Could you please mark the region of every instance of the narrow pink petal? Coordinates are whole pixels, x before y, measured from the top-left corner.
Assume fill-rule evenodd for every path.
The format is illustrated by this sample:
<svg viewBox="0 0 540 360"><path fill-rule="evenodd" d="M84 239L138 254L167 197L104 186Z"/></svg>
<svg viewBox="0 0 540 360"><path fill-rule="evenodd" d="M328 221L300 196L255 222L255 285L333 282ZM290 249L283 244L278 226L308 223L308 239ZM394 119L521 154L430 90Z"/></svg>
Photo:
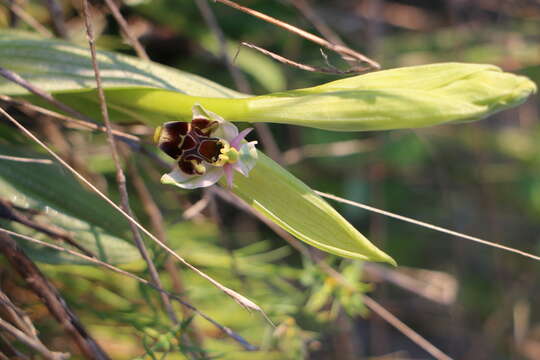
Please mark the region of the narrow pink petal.
<svg viewBox="0 0 540 360"><path fill-rule="evenodd" d="M223 171L224 171L227 182L228 187L231 188L232 188L233 184L233 176L234 178L233 168L231 164L225 164L223 167Z"/></svg>
<svg viewBox="0 0 540 360"><path fill-rule="evenodd" d="M231 140L230 145L237 150L239 150L241 141L254 129L252 128L246 128L238 134L235 138Z"/></svg>

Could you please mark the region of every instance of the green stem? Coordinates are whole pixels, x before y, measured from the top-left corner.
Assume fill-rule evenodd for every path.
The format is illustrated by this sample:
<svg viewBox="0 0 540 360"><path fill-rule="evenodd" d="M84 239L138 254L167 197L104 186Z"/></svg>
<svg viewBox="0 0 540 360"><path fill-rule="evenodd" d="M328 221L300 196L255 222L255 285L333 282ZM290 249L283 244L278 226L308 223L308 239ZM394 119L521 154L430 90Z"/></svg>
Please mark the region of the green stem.
<svg viewBox="0 0 540 360"><path fill-rule="evenodd" d="M228 120L237 120L250 121L246 117L248 113L247 100L250 98L218 98L200 97L185 95L164 90L155 90L150 92L145 89L121 89L121 91L114 91L117 89L110 89L106 95L109 100L115 104L147 111L151 112L156 110L156 103L160 104L159 113L167 115L182 120L190 121L192 117L192 106L198 103L207 109L218 114ZM153 126L157 126L161 125L161 121L154 122L152 119L147 119L146 124Z"/></svg>

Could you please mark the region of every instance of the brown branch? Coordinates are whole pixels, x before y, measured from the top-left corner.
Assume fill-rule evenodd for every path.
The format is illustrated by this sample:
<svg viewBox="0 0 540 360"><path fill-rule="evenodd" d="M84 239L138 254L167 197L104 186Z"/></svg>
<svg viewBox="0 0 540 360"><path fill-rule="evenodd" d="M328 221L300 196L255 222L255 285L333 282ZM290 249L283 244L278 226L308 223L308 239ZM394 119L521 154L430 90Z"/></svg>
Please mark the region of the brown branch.
<svg viewBox="0 0 540 360"><path fill-rule="evenodd" d="M4 317L9 322L20 330L27 336L35 342L44 346L38 337L38 333L28 315L18 308L5 293L0 290L0 307L1 313L0 317ZM15 359L28 360L29 358L15 349L4 337L0 336L0 351L6 353L10 359Z"/></svg>
<svg viewBox="0 0 540 360"><path fill-rule="evenodd" d="M50 118L60 120L69 124L84 128L88 130L106 132L107 130L106 126L98 124L93 121L81 120L68 116L59 113L30 103L26 101L17 99L4 95L0 95L0 101L15 106L28 115L31 116L31 112L36 112L42 115L44 115ZM140 139L136 136L128 133L113 129L112 131L115 137L127 143L132 148L139 148Z"/></svg>
<svg viewBox="0 0 540 360"><path fill-rule="evenodd" d="M31 359L27 356L23 354L13 347L9 341L0 332L0 360L11 360L15 359L20 360L29 360Z"/></svg>
<svg viewBox="0 0 540 360"><path fill-rule="evenodd" d="M304 64L291 60L283 56L270 51L250 43L246 42L241 42L241 45L245 46L260 52L263 54L268 56L277 61L290 66L303 70L311 72L317 72L329 74L344 75L362 72L369 69L368 68L354 67L343 71L338 69L334 67L321 67Z"/></svg>
<svg viewBox="0 0 540 360"><path fill-rule="evenodd" d="M399 331L438 360L452 360L452 358L447 355L428 341L423 337L396 317L377 302L367 295L363 295L363 301L365 305L388 323Z"/></svg>
<svg viewBox="0 0 540 360"><path fill-rule="evenodd" d="M64 248L60 246L42 241L31 237L20 234L14 232L0 227L0 235L3 234L9 235L50 248L73 255L117 273L135 280L155 290L166 294L194 312L212 324L239 343L247 350L256 350L256 347L250 344L239 335L227 327L220 324L199 310L194 306L184 300L180 296L171 293L161 288L157 287L147 280L131 273L113 266L96 258L89 257L70 249Z"/></svg>
<svg viewBox="0 0 540 360"><path fill-rule="evenodd" d="M95 123L92 119L84 115L67 105L61 102L56 99L49 93L37 87L21 77L21 76L13 72L2 67L0 67L0 75L9 80L19 85L35 95L45 100L59 109L77 118L82 119L88 122Z"/></svg>
<svg viewBox="0 0 540 360"><path fill-rule="evenodd" d="M138 227L140 230L167 252L195 273L208 281L230 297L241 306L248 310L254 310L258 311L271 323L261 307L244 296L225 286L190 263L162 242L143 226L108 197L87 179L78 172L48 146L2 108L0 106L0 113L19 129L23 133L49 153L53 157L65 168L70 171L73 175L87 186L96 194L118 212L131 223Z"/></svg>
<svg viewBox="0 0 540 360"><path fill-rule="evenodd" d="M53 34L37 20L14 1L6 0L2 0L5 6L6 6L19 18L40 34L45 37L53 37Z"/></svg>
<svg viewBox="0 0 540 360"><path fill-rule="evenodd" d="M207 25L210 29L218 42L220 56L227 67L228 71L231 75L238 90L244 93L251 93L251 89L247 80L238 68L232 62L228 52L228 48L224 34L211 8L208 4L207 0L194 0Z"/></svg>
<svg viewBox="0 0 540 360"><path fill-rule="evenodd" d="M55 353L51 351L40 342L37 341L12 325L8 322L0 318L0 328L6 331L16 338L16 339L30 347L47 359L54 360L59 360L68 359L69 355L65 354Z"/></svg>
<svg viewBox="0 0 540 360"><path fill-rule="evenodd" d="M56 289L47 279L13 239L4 233L0 233L0 250L12 266L26 282L28 286L44 303L52 314L63 327L66 332L73 338L82 353L89 359L103 360L109 358L97 343L85 329L83 325L64 300Z"/></svg>
<svg viewBox="0 0 540 360"><path fill-rule="evenodd" d="M65 23L65 18L63 10L60 4L55 0L44 0L45 3L49 11L54 31L57 36L66 39L68 38L68 34Z"/></svg>
<svg viewBox="0 0 540 360"><path fill-rule="evenodd" d="M17 162L30 163L41 164L45 164L49 165L53 163L52 160L48 159L44 159L30 158L11 156L5 155L0 155L0 160L5 160Z"/></svg>
<svg viewBox="0 0 540 360"><path fill-rule="evenodd" d="M161 211L154 200L151 193L145 183L136 166L135 161L128 161L128 170L132 183L145 212L149 218L152 228L156 235L163 243L167 244L166 234ZM185 289L179 273L176 263L172 257L168 255L163 266L171 278L173 290L177 293L185 293ZM199 349L203 344L203 337L195 323L190 323L189 330L190 337L189 342L194 341ZM186 319L192 315L192 310L186 306L182 306L183 314ZM204 353L199 353L196 355L203 358L208 356Z"/></svg>
<svg viewBox="0 0 540 360"><path fill-rule="evenodd" d="M437 231L485 245L530 258L537 261L540 261L540 256L535 255L521 250L499 244L451 230L424 222L393 213L380 209L357 202L346 199L330 194L318 191L315 191L318 195L336 201L357 207L389 217L393 218Z"/></svg>
<svg viewBox="0 0 540 360"><path fill-rule="evenodd" d="M17 222L31 228L43 233L53 238L61 240L76 248L88 256L95 257L94 254L83 246L77 243L69 233L63 229L57 227L52 224L41 224L31 219L17 211L10 202L0 198L0 217Z"/></svg>
<svg viewBox="0 0 540 360"><path fill-rule="evenodd" d="M214 185L210 190L225 200L251 214L260 220L268 226L279 236L305 256L313 260L317 266L329 276L335 279L342 285L347 287L352 290L355 290L341 274L322 261L320 257L316 253L312 253L311 249L302 244L302 243L262 214L252 209L249 205L232 193L218 187ZM420 335L410 328L365 294L361 294L364 300L365 305L398 330L418 345L438 359L445 360L452 360Z"/></svg>
<svg viewBox="0 0 540 360"><path fill-rule="evenodd" d="M242 92L248 94L252 92L249 83L238 67L234 65L232 60L229 54L225 36L211 8L208 4L207 0L196 0L196 3L205 21L217 40L219 45L220 56L227 67L228 71L231 75L237 89ZM271 158L280 163L282 160L279 148L267 124L265 123L256 123L254 126L256 129L264 148Z"/></svg>
<svg viewBox="0 0 540 360"><path fill-rule="evenodd" d="M83 0L83 12L92 61L93 68L95 76L101 112L103 121L107 129L107 138L116 170L116 179L121 199L121 207L130 217L134 218L134 214L130 208L125 176L120 163L118 152L113 134L108 112L105 96L101 83L101 79L96 54L95 42L92 25L90 19L88 1ZM162 287L157 270L137 228L134 224L130 222L130 227L133 234L134 241L142 257L146 263L153 283L158 287ZM166 312L173 324L177 325L178 321L170 300L166 294L161 293L161 299L165 307Z"/></svg>
<svg viewBox="0 0 540 360"><path fill-rule="evenodd" d="M345 46L337 44L334 44L322 38L282 21L252 9L239 5L232 1L228 0L213 0L215 1L236 9L279 27L304 38L339 54L345 60L352 58L358 61L367 63L372 69L380 69L380 65L371 59Z"/></svg>
<svg viewBox="0 0 540 360"><path fill-rule="evenodd" d="M20 330L29 336L34 337L37 335L37 331L34 327L28 316L21 310L15 306L11 300L4 292L0 290L0 309L2 309L3 315L4 318L15 326Z"/></svg>
<svg viewBox="0 0 540 360"><path fill-rule="evenodd" d="M123 17L117 6L113 0L105 0L105 1L113 16L121 28L122 32L134 49L137 54L140 58L148 61L150 60L144 48L137 38L137 37L133 35L129 28L129 25Z"/></svg>
<svg viewBox="0 0 540 360"><path fill-rule="evenodd" d="M321 35L330 42L337 44L341 46L346 46L342 40L326 23L314 10L310 4L308 0L289 0L314 26Z"/></svg>
<svg viewBox="0 0 540 360"><path fill-rule="evenodd" d="M203 196L197 201L193 204L191 205L183 212L182 217L185 220L190 220L196 217L201 214L202 211L209 205L210 201L210 193L206 192L203 192Z"/></svg>

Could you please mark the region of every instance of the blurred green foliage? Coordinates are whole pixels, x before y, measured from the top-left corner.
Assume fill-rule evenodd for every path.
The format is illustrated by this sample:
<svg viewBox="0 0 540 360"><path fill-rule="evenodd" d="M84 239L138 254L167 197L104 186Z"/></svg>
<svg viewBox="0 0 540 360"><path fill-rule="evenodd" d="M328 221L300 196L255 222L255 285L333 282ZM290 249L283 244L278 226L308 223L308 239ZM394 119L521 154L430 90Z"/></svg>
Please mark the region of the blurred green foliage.
<svg viewBox="0 0 540 360"><path fill-rule="evenodd" d="M539 354L530 349L539 342L533 335L540 325L534 299L538 298L538 265L528 260L350 207L335 205L344 216L407 268L445 273L458 282L457 299L443 306L386 282L370 281L369 286L359 281L370 274L358 262L328 258L324 260L354 284L355 292L333 283L323 271L254 219L224 203L217 203L222 220L218 227L207 209L186 221L181 213L199 200L203 193L172 191L159 184L160 171L141 156L131 156L163 214L169 241L174 249L220 281L254 300L265 309L277 326L273 329L259 315L247 313L224 295L182 267L178 269L188 301L262 349L249 353L200 317L186 313L180 327L171 326L154 291L125 278L95 267L40 265L113 359L154 358L180 359L191 348L180 334L200 333L207 356L226 359L332 359L367 358L404 350L404 357L427 358L426 353L366 311L358 294L367 291L397 316L455 359L537 359ZM282 151L299 150L300 156L287 168L314 188L535 253L540 252L540 155L537 95L519 108L496 115L485 122L389 132L337 133L279 125L270 128ZM319 15L353 48L366 53L387 68L444 61L490 62L508 71L525 74L539 84L540 11L534 1L520 1L505 5L494 1L451 2L403 1L338 1L310 1ZM213 37L192 1L127 1L122 13L136 25L152 59L211 79L230 88L235 86L208 39ZM211 4L231 45L246 40L300 62L324 65L318 47L265 23L218 4ZM338 77L304 72L281 65L241 48L237 63L258 95L277 87L300 88L332 80ZM102 187L117 199L113 165L102 137L63 128L63 134ZM19 303L30 309L43 341L77 354L77 349L65 343L65 335L44 310L24 292L24 284L11 275L2 288L17 289ZM288 2L253 1L242 3L314 32L313 26ZM123 42L111 16L96 19L102 24L101 48L133 54ZM4 123L0 123L0 145L17 144L33 155L40 151ZM75 7L64 2L73 38L84 39L84 33ZM516 337L518 303L527 303L530 309L523 338ZM27 10L46 25L50 25L46 9L41 2L31 2ZM174 282L163 269L166 255L150 244L168 289ZM150 223L137 196L132 195L133 207L144 224ZM9 26L9 14L3 7L0 17L1 26ZM127 126L126 130L149 136L151 131ZM335 54L329 54L333 65L347 67ZM146 277L139 263L125 267ZM450 284L424 280L427 285L437 284L450 291ZM265 73L252 71L256 62ZM17 28L30 29L20 21ZM130 194L137 194L130 182ZM29 122L40 133L39 125Z"/></svg>

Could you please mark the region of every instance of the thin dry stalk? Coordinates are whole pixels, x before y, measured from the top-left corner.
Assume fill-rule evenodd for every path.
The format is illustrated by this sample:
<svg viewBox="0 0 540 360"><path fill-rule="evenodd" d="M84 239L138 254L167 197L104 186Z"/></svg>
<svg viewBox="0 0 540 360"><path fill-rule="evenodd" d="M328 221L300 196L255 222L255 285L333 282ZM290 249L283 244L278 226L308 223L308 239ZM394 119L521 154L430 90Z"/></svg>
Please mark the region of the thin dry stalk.
<svg viewBox="0 0 540 360"><path fill-rule="evenodd" d="M451 295L453 291L451 285L449 290L447 289L446 284L437 282L437 288L441 289L443 288L449 291L433 291L433 286L426 286L426 282L425 282L407 274L399 271L399 269L395 270L375 263L368 262L364 264L363 270L370 280L377 281L383 280L426 299L442 305L450 305L455 300L455 296Z"/></svg>
<svg viewBox="0 0 540 360"><path fill-rule="evenodd" d="M88 256L95 257L95 255L89 250L75 241L75 239L66 231L51 224L44 224L36 222L18 211L14 207L9 201L0 198L0 218L4 218L9 220L14 221L40 232L55 239L61 240L76 248Z"/></svg>
<svg viewBox="0 0 540 360"><path fill-rule="evenodd" d="M8 319L5 319L15 326L20 330L26 334L32 337L37 337L37 331L29 318L23 311L18 308L4 292L0 290L0 307L3 311L3 316Z"/></svg>
<svg viewBox="0 0 540 360"><path fill-rule="evenodd" d="M16 306L6 294L0 290L0 316L2 316L10 323L26 335L30 339L44 347L45 346L38 337L38 333L28 315ZM18 351L0 334L0 352L5 352L9 359L15 359L28 360L29 358ZM52 354L56 355L59 353L54 353ZM60 354L61 357L64 354Z"/></svg>
<svg viewBox="0 0 540 360"><path fill-rule="evenodd" d="M348 282L342 275L320 259L317 255L311 252L309 248L304 245L290 234L261 214L255 211L247 204L242 200L233 194L215 186L210 189L211 191L232 204L242 209L258 218L292 246L305 256L313 260L317 266L329 276L335 279L342 285L354 290ZM362 294L365 304L374 312L418 345L438 359L443 360L447 360L451 359L413 330L407 326L372 299Z"/></svg>
<svg viewBox="0 0 540 360"><path fill-rule="evenodd" d="M238 268L237 259L233 251L233 243L231 238L226 230L222 217L218 208L218 204L215 195L211 191L205 190L205 196L208 192L209 200L209 205L210 215L213 221L217 226L219 230L218 234L219 236L219 240L223 245L229 256L231 260L230 268L231 274L237 278L243 284L247 283L244 275L240 272Z"/></svg>
<svg viewBox="0 0 540 360"><path fill-rule="evenodd" d="M92 60L92 63L95 75L102 118L107 129L107 138L116 170L116 178L121 199L122 208L130 217L134 218L134 214L130 208L125 176L120 163L118 152L113 134L108 112L105 96L101 83L101 79L96 54L95 42L92 25L90 19L88 4L88 0L83 0L83 11ZM157 270L137 228L134 224L130 222L131 230L133 234L134 241L140 253L147 265L153 283L158 287L162 287ZM161 298L171 322L175 325L179 323L169 298L166 294L161 293Z"/></svg>
<svg viewBox="0 0 540 360"><path fill-rule="evenodd" d="M33 349L47 359L54 360L60 360L67 359L70 357L66 354L55 353L51 351L40 342L37 341L15 327L8 322L0 318L0 327L9 333L20 341L28 346Z"/></svg>
<svg viewBox="0 0 540 360"><path fill-rule="evenodd" d="M23 354L13 347L3 334L0 333L0 360L20 359L21 360L29 360L31 359L27 356Z"/></svg>
<svg viewBox="0 0 540 360"><path fill-rule="evenodd" d="M343 46L347 46L346 45L339 36L339 35L332 30L326 23L323 18L318 15L311 5L308 0L289 0L314 26L321 35L330 42Z"/></svg>
<svg viewBox="0 0 540 360"><path fill-rule="evenodd" d="M149 217L151 226L156 235L163 243L168 244L161 211L154 200L151 193L145 183L138 170L134 161L128 161L128 170L134 188L146 214ZM181 280L179 271L173 258L169 254L163 266L171 278L173 290L177 293L185 293L185 289ZM189 327L189 335L191 335L188 341L194 341L199 349L203 344L203 337L195 324L191 323ZM185 318L189 318L192 314L192 310L188 307L182 306L182 311ZM207 354L198 354L203 357Z"/></svg>
<svg viewBox="0 0 540 360"><path fill-rule="evenodd" d="M81 181L100 197L129 221L139 228L142 232L155 242L167 252L191 270L211 283L223 292L229 296L240 305L248 310L253 310L258 311L271 323L262 309L256 304L242 295L223 285L211 277L188 262L165 244L158 239L150 232L122 209L110 199L94 185L78 172L26 128L0 107L0 114L2 114L22 132L48 152L52 156L64 167L72 173L75 177Z"/></svg>
<svg viewBox="0 0 540 360"><path fill-rule="evenodd" d="M0 159L2 160L6 160L10 161L27 163L44 164L49 165L53 163L52 160L48 159L44 159L30 158L11 156L5 155L0 155Z"/></svg>
<svg viewBox="0 0 540 360"><path fill-rule="evenodd" d="M345 46L337 44L334 44L322 38L282 21L252 9L239 5L232 1L228 0L213 0L215 1L231 7L279 27L304 38L339 54L344 59L354 59L360 62L365 62L373 69L380 69L380 65L376 62L369 58Z"/></svg>
<svg viewBox="0 0 540 360"><path fill-rule="evenodd" d="M55 99L52 95L45 91L37 87L21 77L17 74L2 67L0 67L0 75L9 80L19 85L35 95L45 100L59 109L77 118L82 119L86 121L92 123L96 123L92 119L61 102Z"/></svg>
<svg viewBox="0 0 540 360"><path fill-rule="evenodd" d="M220 324L199 310L194 306L184 300L180 296L171 293L150 283L149 281L131 273L113 266L96 258L90 257L70 249L65 248L58 245L52 244L2 228L0 226L0 233L12 236L43 246L75 256L127 277L131 278L155 290L166 294L194 312L212 324L239 343L247 350L256 350L256 347L250 344L244 339L229 328Z"/></svg>
<svg viewBox="0 0 540 360"><path fill-rule="evenodd" d="M63 10L61 5L55 0L44 0L45 3L49 11L55 34L59 37L66 39L68 38L68 34L65 22L65 18Z"/></svg>
<svg viewBox="0 0 540 360"><path fill-rule="evenodd" d="M10 236L5 233L0 233L0 250L4 255L9 263L26 282L28 286L43 302L47 307L51 313L73 339L83 354L89 359L104 360L110 359L107 355L85 329L83 325L67 304L53 285L52 285L31 260Z"/></svg>
<svg viewBox="0 0 540 360"><path fill-rule="evenodd" d="M36 112L49 118L60 120L69 124L89 130L96 131L106 132L107 130L106 126L85 120L81 120L68 116L59 113L30 103L26 101L17 99L4 95L0 95L0 100L6 103L17 107L26 114L28 115L32 112ZM112 131L115 137L129 144L131 148L138 148L140 140L137 136L114 129Z"/></svg>
<svg viewBox="0 0 540 360"><path fill-rule="evenodd" d="M317 72L329 74L345 75L354 73L363 72L369 69L364 67L357 67L342 71L334 67L321 67L304 64L291 60L283 56L270 51L250 43L246 42L241 42L241 45L245 46L260 52L263 54L268 56L277 61L290 66L303 70L311 72ZM322 54L326 61L326 56L322 53Z"/></svg>
<svg viewBox="0 0 540 360"><path fill-rule="evenodd" d="M231 75L238 90L245 93L250 93L251 91L248 81L237 67L232 62L228 52L228 48L224 34L211 8L208 4L207 0L194 0L207 25L210 29L218 42L220 56L227 67L228 71Z"/></svg>
<svg viewBox="0 0 540 360"><path fill-rule="evenodd" d="M7 6L15 15L41 35L45 37L54 37L53 33L45 27L29 13L25 11L22 7L18 5L16 1L2 0L5 6Z"/></svg>
<svg viewBox="0 0 540 360"><path fill-rule="evenodd" d="M318 191L315 191L318 195L336 201L357 207L389 217L414 224L423 227L448 234L471 241L480 243L484 245L496 248L530 258L534 260L540 261L540 256L534 255L530 253L510 247L499 244L451 230L424 222L393 213L380 209L357 202L346 199L330 194Z"/></svg>
<svg viewBox="0 0 540 360"><path fill-rule="evenodd" d="M182 217L185 220L190 220L196 217L201 214L202 211L209 205L210 201L210 194L207 192L203 192L203 197L201 198L196 202L194 204L190 206L183 212Z"/></svg>
<svg viewBox="0 0 540 360"><path fill-rule="evenodd" d="M396 317L377 302L367 295L363 295L363 303L371 310L386 321L389 324L395 328L438 360L452 360L452 358L447 355L428 341L423 337Z"/></svg>
<svg viewBox="0 0 540 360"><path fill-rule="evenodd" d="M105 1L113 16L121 28L124 35L135 51L140 58L148 61L150 60L144 48L137 38L137 37L133 35L130 29L128 24L124 18L116 5L113 0L105 0Z"/></svg>
<svg viewBox="0 0 540 360"><path fill-rule="evenodd" d="M237 89L242 92L248 94L252 92L248 82L246 78L238 68L234 64L229 54L225 36L211 8L208 4L207 0L196 0L196 3L205 21L218 42L220 55L228 70L234 82ZM267 124L265 123L258 123L254 125L265 149L271 158L281 164L281 154L276 142Z"/></svg>

